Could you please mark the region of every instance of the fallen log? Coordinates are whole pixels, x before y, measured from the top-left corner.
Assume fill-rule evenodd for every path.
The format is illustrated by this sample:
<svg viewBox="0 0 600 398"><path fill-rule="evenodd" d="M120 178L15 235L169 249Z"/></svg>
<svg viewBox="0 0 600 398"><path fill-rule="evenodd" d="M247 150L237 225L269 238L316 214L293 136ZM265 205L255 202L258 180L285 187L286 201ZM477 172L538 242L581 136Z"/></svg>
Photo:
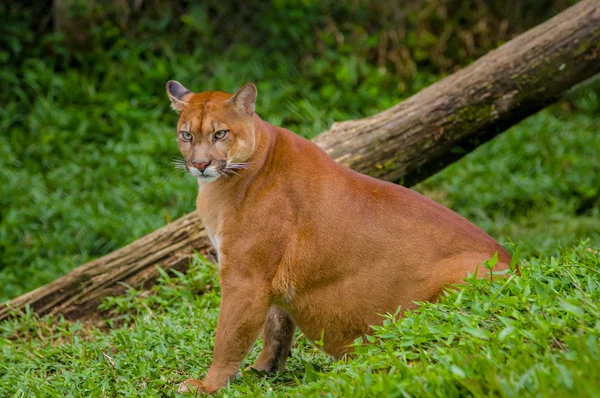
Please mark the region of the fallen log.
<svg viewBox="0 0 600 398"><path fill-rule="evenodd" d="M569 88L600 72L600 4L595 0L583 0L550 20L528 31L481 58L469 66L442 80L388 110L364 119L337 123L313 140L337 161L358 171L384 180L411 185L434 173L521 120L560 98ZM39 315L62 314L68 319L86 319L97 315L96 307L104 296L122 294L128 285L136 288L149 286L158 276L157 265L164 269L184 269L195 251L209 253L210 244L197 213L190 214L114 252L79 267L57 280L12 300L0 309L0 321L28 305Z"/></svg>

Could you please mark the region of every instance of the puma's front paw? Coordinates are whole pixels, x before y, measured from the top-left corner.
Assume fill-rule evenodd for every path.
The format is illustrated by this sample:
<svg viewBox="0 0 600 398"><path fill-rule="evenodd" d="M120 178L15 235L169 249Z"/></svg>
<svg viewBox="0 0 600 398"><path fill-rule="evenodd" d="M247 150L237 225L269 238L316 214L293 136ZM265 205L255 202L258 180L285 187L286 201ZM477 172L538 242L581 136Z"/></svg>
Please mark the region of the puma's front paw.
<svg viewBox="0 0 600 398"><path fill-rule="evenodd" d="M180 384L178 389L178 393L189 393L187 392L196 393L211 394L217 391L219 387L213 387L203 384L201 380L195 379L187 379Z"/></svg>

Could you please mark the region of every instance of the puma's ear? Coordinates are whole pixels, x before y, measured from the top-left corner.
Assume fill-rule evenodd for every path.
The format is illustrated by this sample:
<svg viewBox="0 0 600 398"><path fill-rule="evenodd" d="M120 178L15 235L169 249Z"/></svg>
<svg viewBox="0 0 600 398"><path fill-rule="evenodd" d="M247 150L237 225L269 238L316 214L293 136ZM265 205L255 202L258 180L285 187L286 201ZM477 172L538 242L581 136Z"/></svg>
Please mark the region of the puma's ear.
<svg viewBox="0 0 600 398"><path fill-rule="evenodd" d="M239 110L245 113L251 117L255 110L255 103L257 96L257 90L256 86L252 83L247 83L241 88L237 91L229 101L232 104Z"/></svg>
<svg viewBox="0 0 600 398"><path fill-rule="evenodd" d="M171 101L171 105L174 110L179 113L182 109L188 105L189 98L194 94L178 82L173 80L167 81L166 89L168 96Z"/></svg>

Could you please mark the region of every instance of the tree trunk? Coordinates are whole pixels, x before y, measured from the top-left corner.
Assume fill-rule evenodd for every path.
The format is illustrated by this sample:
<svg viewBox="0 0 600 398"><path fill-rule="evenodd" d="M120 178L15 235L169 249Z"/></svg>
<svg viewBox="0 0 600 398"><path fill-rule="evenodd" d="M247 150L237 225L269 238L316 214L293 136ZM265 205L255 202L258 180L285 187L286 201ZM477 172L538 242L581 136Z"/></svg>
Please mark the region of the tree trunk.
<svg viewBox="0 0 600 398"><path fill-rule="evenodd" d="M434 173L519 121L557 100L570 88L600 71L600 3L596 0L583 0L557 16L514 39L465 68L433 85L388 110L364 119L337 123L313 140L337 161L358 171L384 180L411 185ZM0 309L0 320L28 305L39 314L61 314L70 319L84 319L97 315L96 308L103 296L122 294L126 285L147 287L159 276L156 267L185 269L194 251L208 253L210 244L198 215L192 213L112 253L81 266L51 283L10 301L7 307Z"/></svg>

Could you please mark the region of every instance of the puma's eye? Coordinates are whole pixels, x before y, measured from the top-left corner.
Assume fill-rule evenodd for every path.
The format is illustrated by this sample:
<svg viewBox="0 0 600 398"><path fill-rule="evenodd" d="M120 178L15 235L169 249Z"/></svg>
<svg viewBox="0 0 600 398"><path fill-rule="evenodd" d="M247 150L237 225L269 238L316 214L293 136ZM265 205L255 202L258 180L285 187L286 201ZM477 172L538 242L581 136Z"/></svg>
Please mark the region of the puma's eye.
<svg viewBox="0 0 600 398"><path fill-rule="evenodd" d="M184 131L182 131L181 134L182 139L185 141L190 141L192 138L192 134L188 132Z"/></svg>
<svg viewBox="0 0 600 398"><path fill-rule="evenodd" d="M215 139L221 139L225 137L228 132L228 130L219 130L221 131L217 131L214 136Z"/></svg>

